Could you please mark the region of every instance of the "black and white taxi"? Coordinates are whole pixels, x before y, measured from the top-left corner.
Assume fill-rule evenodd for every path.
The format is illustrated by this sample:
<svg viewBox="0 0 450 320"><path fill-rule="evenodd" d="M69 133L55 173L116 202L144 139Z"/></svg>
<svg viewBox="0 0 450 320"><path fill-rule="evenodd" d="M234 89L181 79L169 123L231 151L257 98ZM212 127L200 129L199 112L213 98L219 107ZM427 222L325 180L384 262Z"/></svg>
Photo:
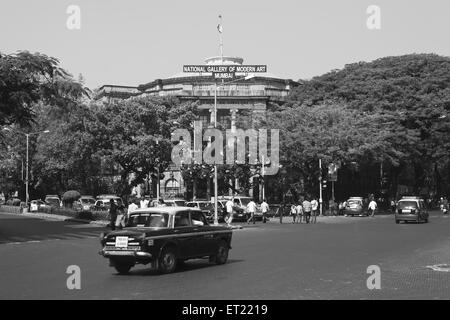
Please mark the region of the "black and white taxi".
<svg viewBox="0 0 450 320"><path fill-rule="evenodd" d="M138 209L131 214L124 229L100 234L100 241L103 249L98 253L110 260L110 266L114 267L121 274L126 274L136 264L150 264L152 268L156 269L163 273L169 273L174 271L179 263L189 259L202 258L208 258L211 263L224 264L228 258L228 253L231 248L232 231L229 227L209 225L205 216L199 209L188 207L156 207L150 208Z"/></svg>

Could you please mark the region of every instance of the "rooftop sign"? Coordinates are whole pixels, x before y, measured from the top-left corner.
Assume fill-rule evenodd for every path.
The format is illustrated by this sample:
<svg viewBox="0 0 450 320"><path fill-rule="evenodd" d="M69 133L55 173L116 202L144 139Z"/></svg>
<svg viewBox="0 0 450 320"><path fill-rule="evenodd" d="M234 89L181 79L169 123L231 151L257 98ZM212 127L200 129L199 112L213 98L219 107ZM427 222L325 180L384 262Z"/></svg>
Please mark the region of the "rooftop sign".
<svg viewBox="0 0 450 320"><path fill-rule="evenodd" d="M267 72L267 65L183 65L183 72L198 73L224 73L228 74L233 73L263 73Z"/></svg>

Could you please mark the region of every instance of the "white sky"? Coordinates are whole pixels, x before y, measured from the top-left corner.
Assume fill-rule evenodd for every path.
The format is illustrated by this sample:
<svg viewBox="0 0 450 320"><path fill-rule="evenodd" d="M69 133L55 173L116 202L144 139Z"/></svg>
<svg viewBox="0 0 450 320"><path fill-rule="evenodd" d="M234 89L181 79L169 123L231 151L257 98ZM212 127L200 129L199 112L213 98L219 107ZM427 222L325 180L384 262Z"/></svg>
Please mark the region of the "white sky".
<svg viewBox="0 0 450 320"><path fill-rule="evenodd" d="M244 64L266 64L270 73L295 80L311 78L337 68L343 68L345 64L360 61L370 61L380 57L413 53L435 53L450 57L450 0L289 0L268 1L264 0L130 0L126 1L108 0L0 0L0 52L11 53L20 50L38 51L60 59L62 66L76 77L81 73L91 89L104 84L136 85L171 76L182 71L183 64L203 64L205 58L219 54L217 23L219 13L223 16L224 55L244 57ZM381 30L369 30L366 26L367 15L366 10L369 5L378 5L381 9ZM78 5L81 10L81 30L70 30L66 28L67 12L68 5Z"/></svg>

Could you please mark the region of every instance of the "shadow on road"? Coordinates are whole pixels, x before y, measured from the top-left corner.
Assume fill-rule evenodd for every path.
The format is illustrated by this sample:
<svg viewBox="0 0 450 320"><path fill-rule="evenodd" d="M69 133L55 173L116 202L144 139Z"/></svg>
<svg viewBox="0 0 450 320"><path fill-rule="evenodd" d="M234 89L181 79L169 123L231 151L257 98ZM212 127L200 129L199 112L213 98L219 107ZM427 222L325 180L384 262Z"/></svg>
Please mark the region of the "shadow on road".
<svg viewBox="0 0 450 320"><path fill-rule="evenodd" d="M208 268L220 267L222 265L216 265L218 264L211 263L206 260L194 260L190 261L187 261L183 263L178 265L177 268L173 274L182 273ZM132 269L127 276L160 276L165 275L160 273L154 269L146 268L143 265L141 269L134 270ZM243 262L246 260L231 259L224 265Z"/></svg>

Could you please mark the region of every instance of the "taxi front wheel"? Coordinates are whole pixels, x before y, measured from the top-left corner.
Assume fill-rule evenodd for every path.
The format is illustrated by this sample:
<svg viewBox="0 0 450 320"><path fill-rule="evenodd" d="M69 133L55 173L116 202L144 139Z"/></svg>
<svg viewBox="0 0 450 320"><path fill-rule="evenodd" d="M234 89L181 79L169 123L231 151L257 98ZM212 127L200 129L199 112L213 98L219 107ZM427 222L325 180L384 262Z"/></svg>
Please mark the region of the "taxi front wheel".
<svg viewBox="0 0 450 320"><path fill-rule="evenodd" d="M176 256L175 251L172 247L166 247L162 252L159 259L159 268L160 272L165 273L170 273L174 271L175 271L177 264L177 260Z"/></svg>
<svg viewBox="0 0 450 320"><path fill-rule="evenodd" d="M217 252L217 254L209 257L210 262L214 262L217 264L224 264L227 262L229 249L228 245L225 241L221 241L219 244Z"/></svg>

